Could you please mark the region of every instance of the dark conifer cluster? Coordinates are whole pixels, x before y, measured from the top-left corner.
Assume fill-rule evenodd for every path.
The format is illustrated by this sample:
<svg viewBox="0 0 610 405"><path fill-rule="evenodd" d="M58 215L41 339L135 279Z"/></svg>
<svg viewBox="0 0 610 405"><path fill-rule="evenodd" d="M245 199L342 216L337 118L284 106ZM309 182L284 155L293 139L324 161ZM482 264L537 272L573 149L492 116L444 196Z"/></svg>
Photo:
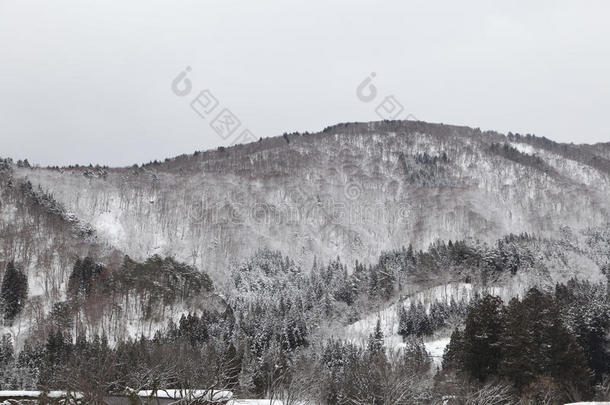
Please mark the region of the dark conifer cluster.
<svg viewBox="0 0 610 405"><path fill-rule="evenodd" d="M12 261L7 264L2 280L0 288L0 305L5 323L10 324L13 320L21 311L24 305L28 290L28 282L27 277L22 270L15 266L15 263Z"/></svg>
<svg viewBox="0 0 610 405"><path fill-rule="evenodd" d="M454 330L444 356L444 374L452 371L468 376L482 383L493 381L508 381L522 397L550 390L558 400L566 401L581 398L592 398L596 384L600 384L608 376L609 358L608 333L610 325L610 301L603 286L572 280L566 285L557 285L554 293L531 289L522 299L514 298L506 305L499 298L488 295L477 299L468 309L463 328Z"/></svg>

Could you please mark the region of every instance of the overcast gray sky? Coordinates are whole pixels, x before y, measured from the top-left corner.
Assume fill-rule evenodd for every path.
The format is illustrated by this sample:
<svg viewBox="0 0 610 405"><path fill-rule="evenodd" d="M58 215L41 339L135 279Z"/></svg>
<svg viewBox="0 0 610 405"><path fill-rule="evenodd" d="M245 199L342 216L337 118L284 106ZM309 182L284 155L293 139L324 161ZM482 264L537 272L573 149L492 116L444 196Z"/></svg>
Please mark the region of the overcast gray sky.
<svg viewBox="0 0 610 405"><path fill-rule="evenodd" d="M169 1L0 0L0 156L23 158L45 165L80 163L127 165L230 144L246 128L257 138L295 131L316 131L337 122L377 120L376 105L392 94L404 108L399 119L410 114L422 120L541 135L559 141L576 143L610 141L607 119L610 108L610 1L404 1L316 1L227 0ZM226 107L242 122L236 132L224 139L210 127L211 120ZM356 97L356 87L374 71L372 82L378 96L368 104ZM178 97L172 90L172 80L189 65L190 94ZM215 110L201 117L189 105L197 97L200 109L214 107L197 96L205 89L219 102Z"/></svg>

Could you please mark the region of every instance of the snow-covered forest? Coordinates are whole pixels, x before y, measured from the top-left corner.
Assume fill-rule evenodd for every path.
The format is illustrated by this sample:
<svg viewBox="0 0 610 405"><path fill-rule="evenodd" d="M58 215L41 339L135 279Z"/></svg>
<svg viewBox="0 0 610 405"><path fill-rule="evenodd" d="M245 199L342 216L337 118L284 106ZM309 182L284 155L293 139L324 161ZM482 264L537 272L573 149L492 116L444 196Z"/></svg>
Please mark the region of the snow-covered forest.
<svg viewBox="0 0 610 405"><path fill-rule="evenodd" d="M0 160L0 307L3 319L0 347L0 390L67 390L80 393L92 404L110 394L144 390L198 388L232 391L236 398L264 398L288 404L309 403L325 404L518 403L557 403L595 398L610 399L610 305L607 284L610 261L609 201L610 189L610 148L560 144L529 135L502 134L463 127L412 122L387 121L364 124L340 124L315 134L295 134L123 168L94 166L38 167L25 160Z"/></svg>
<svg viewBox="0 0 610 405"><path fill-rule="evenodd" d="M100 238L132 257L143 260L152 255L171 256L209 272L215 278L224 276L226 266L246 259L261 247L279 250L308 268L316 257L327 259L338 256L351 265L357 261L371 263L384 251L411 245L417 249L425 249L437 240L458 240L470 238L491 242L508 234L532 233L541 236L554 236L562 225L578 229L605 223L608 207L610 164L602 147L593 149L545 142L531 136L503 135L471 128L411 121L383 122L339 124L318 133L294 133L227 148L184 155L144 165L122 168L91 167L35 168L14 164L12 176L15 182L31 182L34 191L50 194L70 214L92 227Z"/></svg>

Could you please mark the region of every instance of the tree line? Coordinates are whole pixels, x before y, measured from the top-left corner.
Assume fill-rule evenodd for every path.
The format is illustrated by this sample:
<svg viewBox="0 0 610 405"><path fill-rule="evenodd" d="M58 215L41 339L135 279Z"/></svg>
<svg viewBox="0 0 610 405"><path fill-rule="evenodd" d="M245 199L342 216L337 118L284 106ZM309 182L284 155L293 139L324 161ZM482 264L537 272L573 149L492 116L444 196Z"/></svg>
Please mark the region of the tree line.
<svg viewBox="0 0 610 405"><path fill-rule="evenodd" d="M610 370L608 335L610 324L610 302L604 286L573 280L565 285L559 284L552 293L534 288L528 291L522 299L513 298L506 306L500 298L489 295L478 298L469 308L462 328L455 329L444 355L443 372L449 380L452 373L484 383L491 381L503 381L509 383L519 395L537 403L544 402L544 396L552 397L557 402L579 400L592 398L599 384L604 384Z"/></svg>

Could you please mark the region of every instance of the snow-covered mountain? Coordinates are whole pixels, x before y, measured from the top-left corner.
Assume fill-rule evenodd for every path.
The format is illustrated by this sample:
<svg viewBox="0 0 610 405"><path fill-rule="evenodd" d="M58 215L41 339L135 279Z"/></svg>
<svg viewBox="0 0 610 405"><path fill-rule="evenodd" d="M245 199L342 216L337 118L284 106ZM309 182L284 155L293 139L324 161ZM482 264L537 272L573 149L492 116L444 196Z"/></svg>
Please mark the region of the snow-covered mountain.
<svg viewBox="0 0 610 405"><path fill-rule="evenodd" d="M376 263L382 252L410 245L423 250L437 240L464 240L492 244L505 235L527 233L550 241L554 249L536 249L543 271L519 273L515 281L502 280L501 291L520 291L536 283L536 277L547 283L568 280L573 274L600 281L608 265L610 235L604 229L609 221L610 169L610 144L590 145L557 144L544 138L482 131L466 127L407 121L338 124L319 133L287 134L244 145L169 158L164 161L123 168L89 167L39 168L4 160L0 172L0 265L3 270L10 259L22 264L29 280L28 313L10 330L16 337L42 323L57 302L64 300L75 258L89 255L118 270L125 254L140 262L155 254L173 257L208 273L222 287L233 264L243 262L261 248L271 248L291 258L303 269L338 258L352 268L355 262ZM115 337L154 333L156 327L189 311L193 302L180 302L156 308L152 315L142 315L150 309L127 293L123 307L107 302L90 333L112 329ZM417 292L447 283L464 282L454 274L442 279L435 276L410 289ZM348 329L345 336L365 336L375 314ZM394 321L384 326L394 335ZM85 316L78 319L85 325L93 323ZM391 307L387 311L393 317L396 309ZM210 304L198 300L198 307Z"/></svg>
<svg viewBox="0 0 610 405"><path fill-rule="evenodd" d="M340 124L315 134L293 134L264 139L254 143L178 157L137 167L104 169L84 167L56 169L15 168L14 178L29 181L51 195L80 220L91 225L100 239L138 259L156 253L174 256L219 276L230 261L240 261L262 246L277 249L307 265L316 257L323 260L339 256L346 262L374 260L382 250L413 244L417 248L425 248L436 239L451 240L470 238L490 241L509 233L527 232L539 235L555 235L563 225L577 229L607 223L610 191L610 153L608 145L562 145L540 138L497 134L464 127L408 121Z"/></svg>

